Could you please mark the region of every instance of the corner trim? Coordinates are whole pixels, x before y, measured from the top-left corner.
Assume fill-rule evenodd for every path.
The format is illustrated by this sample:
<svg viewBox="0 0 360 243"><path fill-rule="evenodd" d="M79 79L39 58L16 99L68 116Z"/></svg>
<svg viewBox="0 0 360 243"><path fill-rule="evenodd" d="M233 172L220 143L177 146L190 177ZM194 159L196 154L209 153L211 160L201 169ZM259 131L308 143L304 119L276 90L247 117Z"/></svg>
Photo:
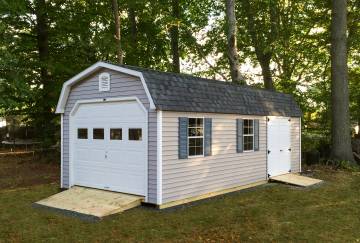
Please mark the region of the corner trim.
<svg viewBox="0 0 360 243"><path fill-rule="evenodd" d="M64 129L63 122L63 118L64 114L61 114L61 127L60 125L61 132L61 136L60 140L61 140L60 144L61 148L60 147L61 155L61 166L60 183L60 188L63 188L63 135L64 137L63 130Z"/></svg>
<svg viewBox="0 0 360 243"><path fill-rule="evenodd" d="M299 173L303 172L302 171L302 121L300 116L299 119L299 164L300 162L299 167Z"/></svg>
<svg viewBox="0 0 360 243"><path fill-rule="evenodd" d="M163 118L162 115L162 111L158 110L160 111L157 111L157 197L156 202L157 200L157 205L161 205L162 203L162 145L163 147L162 142L162 122Z"/></svg>
<svg viewBox="0 0 360 243"><path fill-rule="evenodd" d="M64 113L66 102L68 98L70 92L71 86L78 82L85 77L93 73L94 73L101 68L105 68L120 72L134 76L139 77L143 86L148 99L150 104L150 109L154 109L156 108L147 86L144 78L142 73L128 68L122 67L107 63L103 62L97 62L73 77L64 83L61 92L56 109L56 113L60 114Z"/></svg>

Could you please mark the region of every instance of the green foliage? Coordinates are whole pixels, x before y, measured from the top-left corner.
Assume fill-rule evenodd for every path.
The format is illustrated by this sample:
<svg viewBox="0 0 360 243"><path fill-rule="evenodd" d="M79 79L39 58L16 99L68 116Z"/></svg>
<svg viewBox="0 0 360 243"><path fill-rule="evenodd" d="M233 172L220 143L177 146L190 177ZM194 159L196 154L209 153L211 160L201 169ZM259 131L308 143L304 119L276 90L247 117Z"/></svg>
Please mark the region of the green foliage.
<svg viewBox="0 0 360 243"><path fill-rule="evenodd" d="M59 119L53 114L63 82L98 60L115 61L114 27L110 1L104 0L81 0L45 1L48 31L48 41L49 55L46 61L39 62L36 9L41 0L1 0L0 5L0 113L5 114L22 114L28 116L28 121L37 127L42 140L48 140L48 145L54 142L52 135L59 125ZM327 137L330 132L330 73L329 36L330 12L329 1L312 0L308 1L260 0L236 1L236 14L238 22L238 45L240 60L247 67L259 67L259 58L254 47L259 46L262 52L271 55L271 70L276 89L294 95L304 113L303 122L305 131ZM171 70L171 60L169 28L173 25L179 25L180 41L180 54L185 71L198 75L226 80L230 79L228 66L224 16L225 6L224 1L216 0L190 1L180 0L180 19L174 19L171 15L171 1L119 0L121 15L121 33L125 64L147 67L167 71ZM360 1L349 0L349 53L350 109L353 123L359 122L360 118ZM261 70L258 77L251 72L246 73L250 85L262 87ZM50 85L45 87L40 71L45 68L48 72Z"/></svg>
<svg viewBox="0 0 360 243"><path fill-rule="evenodd" d="M333 166L335 169L347 171L354 172L359 172L360 170L360 166L357 164L353 162L342 160L329 160L325 162L327 163L325 164Z"/></svg>
<svg viewBox="0 0 360 243"><path fill-rule="evenodd" d="M320 148L330 144L330 136L326 136L326 135L320 132L316 132L312 131L313 132L306 131L302 133L302 151L305 152L310 152L315 150L319 150Z"/></svg>

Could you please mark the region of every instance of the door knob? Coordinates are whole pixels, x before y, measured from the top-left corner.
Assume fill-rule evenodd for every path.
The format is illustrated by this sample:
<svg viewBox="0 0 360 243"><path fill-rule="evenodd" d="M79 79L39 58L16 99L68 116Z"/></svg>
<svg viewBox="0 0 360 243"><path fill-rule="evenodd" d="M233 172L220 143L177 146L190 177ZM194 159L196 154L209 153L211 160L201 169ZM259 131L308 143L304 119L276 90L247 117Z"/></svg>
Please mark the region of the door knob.
<svg viewBox="0 0 360 243"><path fill-rule="evenodd" d="M281 152L283 152L282 148L280 151Z"/></svg>

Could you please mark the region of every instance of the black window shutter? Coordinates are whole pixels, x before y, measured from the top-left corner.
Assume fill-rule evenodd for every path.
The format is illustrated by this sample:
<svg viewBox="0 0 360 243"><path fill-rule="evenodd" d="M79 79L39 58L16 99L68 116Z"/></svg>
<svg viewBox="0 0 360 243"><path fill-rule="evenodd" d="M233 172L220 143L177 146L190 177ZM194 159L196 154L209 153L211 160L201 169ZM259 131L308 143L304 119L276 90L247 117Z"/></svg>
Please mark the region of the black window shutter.
<svg viewBox="0 0 360 243"><path fill-rule="evenodd" d="M259 151L259 121L260 120L256 119L254 121L254 151Z"/></svg>
<svg viewBox="0 0 360 243"><path fill-rule="evenodd" d="M210 156L212 153L212 119L210 118L205 118L204 121L204 155L206 156Z"/></svg>
<svg viewBox="0 0 360 243"><path fill-rule="evenodd" d="M179 159L184 159L188 158L188 118L186 117L179 117L179 132L178 137L179 135L178 147Z"/></svg>
<svg viewBox="0 0 360 243"><path fill-rule="evenodd" d="M236 145L237 149L237 153L242 153L243 151L243 119L237 119L236 122L237 137L236 138L237 142Z"/></svg>

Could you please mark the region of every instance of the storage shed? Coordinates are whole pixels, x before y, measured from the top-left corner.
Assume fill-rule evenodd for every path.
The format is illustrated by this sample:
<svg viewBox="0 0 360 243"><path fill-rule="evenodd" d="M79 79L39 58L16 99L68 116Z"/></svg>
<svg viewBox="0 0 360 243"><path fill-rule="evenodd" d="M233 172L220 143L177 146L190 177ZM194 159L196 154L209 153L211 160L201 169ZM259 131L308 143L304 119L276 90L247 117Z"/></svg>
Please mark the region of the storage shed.
<svg viewBox="0 0 360 243"><path fill-rule="evenodd" d="M61 188L69 188L75 185L145 196L145 202L162 206L173 205L263 183L271 177L287 173L301 171L301 110L291 95L187 75L162 72L136 67L98 62L64 83L57 107L56 112L61 114Z"/></svg>

